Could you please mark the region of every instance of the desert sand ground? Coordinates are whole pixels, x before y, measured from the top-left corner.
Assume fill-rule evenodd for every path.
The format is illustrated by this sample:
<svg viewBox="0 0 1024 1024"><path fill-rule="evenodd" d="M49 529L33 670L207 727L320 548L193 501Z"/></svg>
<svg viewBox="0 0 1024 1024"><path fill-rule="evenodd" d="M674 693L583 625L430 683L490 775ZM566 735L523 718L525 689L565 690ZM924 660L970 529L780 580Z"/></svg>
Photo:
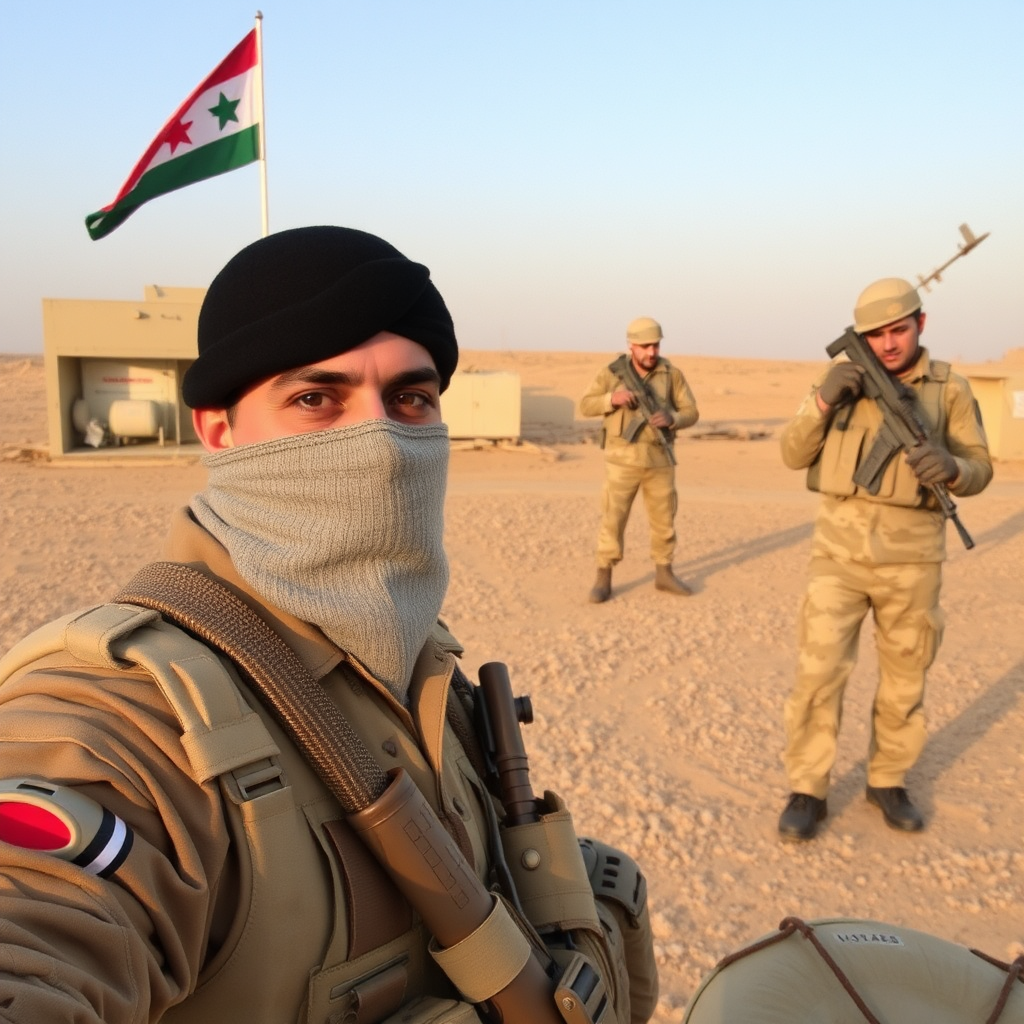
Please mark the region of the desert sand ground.
<svg viewBox="0 0 1024 1024"><path fill-rule="evenodd" d="M588 605L602 468L595 421L529 421L520 448L455 450L452 455L446 526L453 578L443 614L466 646L469 674L490 659L507 662L517 691L531 694L537 721L525 729L535 787L565 796L579 828L634 853L648 873L662 991L656 1021L677 1022L699 981L723 955L775 928L783 917L853 916L913 927L1009 960L1024 951L1024 463L1000 463L986 493L959 503L962 518L978 545L966 552L951 528L944 584L947 635L928 683L929 744L908 785L929 819L926 831L911 836L889 830L863 797L865 751L876 664L870 627L863 631L861 659L849 687L828 818L814 843L781 844L774 828L787 790L780 764L781 707L793 673L795 627L817 498L779 460L776 434L797 406L819 365L674 355L689 377L701 409L701 422L677 442L680 501L676 571L697 589L687 600L654 591L642 504L634 512L610 603ZM204 485L200 463L64 465L33 456L47 439L41 357L0 356L0 650L57 613L108 598L137 567L160 555L167 513ZM462 367L516 371L535 406L563 410L576 401L610 353L465 352Z"/></svg>

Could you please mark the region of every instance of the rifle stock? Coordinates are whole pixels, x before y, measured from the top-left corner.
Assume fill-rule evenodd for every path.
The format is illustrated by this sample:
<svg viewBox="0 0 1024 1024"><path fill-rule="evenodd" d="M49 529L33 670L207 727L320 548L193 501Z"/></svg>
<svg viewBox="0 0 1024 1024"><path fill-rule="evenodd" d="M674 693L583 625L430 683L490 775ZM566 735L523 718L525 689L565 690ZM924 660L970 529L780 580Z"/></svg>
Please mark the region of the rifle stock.
<svg viewBox="0 0 1024 1024"><path fill-rule="evenodd" d="M390 773L388 786L373 803L347 816L350 824L419 915L441 949L449 949L476 933L495 910L495 897L479 879L419 789L402 769ZM513 980L486 1001L488 1018L507 1024L600 1024L603 1007L604 986L582 956L574 956L562 972L531 943L529 954ZM513 698L506 665L494 661L480 668L482 717L486 725L485 742L494 765L509 826L538 821L537 803L529 780L528 762L518 722L532 720L532 707L527 697Z"/></svg>
<svg viewBox="0 0 1024 1024"><path fill-rule="evenodd" d="M351 825L419 915L441 948L449 949L478 931L494 910L494 898L472 870L418 788L401 768L391 775L391 783L378 800L348 817ZM507 985L488 1000L501 1021L512 1024L565 1024L555 1004L555 983L532 949L521 969Z"/></svg>
<svg viewBox="0 0 1024 1024"><path fill-rule="evenodd" d="M909 450L928 439L927 430L917 414L913 390L897 381L886 371L862 336L849 326L842 335L825 348L831 359L842 353L864 370L863 395L876 401L884 420L884 426L867 458L854 476L854 480L873 494L877 493L885 468L899 450ZM974 542L960 520L954 503L944 483L926 485L934 495L945 518L952 521L966 549L973 548Z"/></svg>

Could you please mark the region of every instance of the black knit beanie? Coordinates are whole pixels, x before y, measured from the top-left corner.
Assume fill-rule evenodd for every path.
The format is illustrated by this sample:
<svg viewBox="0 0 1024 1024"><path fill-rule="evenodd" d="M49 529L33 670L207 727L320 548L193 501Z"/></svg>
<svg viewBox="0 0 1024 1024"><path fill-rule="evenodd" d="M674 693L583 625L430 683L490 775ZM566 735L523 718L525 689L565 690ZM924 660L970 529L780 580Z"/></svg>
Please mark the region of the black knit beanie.
<svg viewBox="0 0 1024 1024"><path fill-rule="evenodd" d="M193 408L226 407L234 403L248 387L286 370L315 363L356 347L382 331L390 331L420 344L431 354L445 390L457 365L458 351L452 318L426 267L412 261L383 239L359 230L333 226L318 226L287 230L270 235L244 248L226 264L210 285L200 311L198 326L198 358L183 376L184 403Z"/></svg>

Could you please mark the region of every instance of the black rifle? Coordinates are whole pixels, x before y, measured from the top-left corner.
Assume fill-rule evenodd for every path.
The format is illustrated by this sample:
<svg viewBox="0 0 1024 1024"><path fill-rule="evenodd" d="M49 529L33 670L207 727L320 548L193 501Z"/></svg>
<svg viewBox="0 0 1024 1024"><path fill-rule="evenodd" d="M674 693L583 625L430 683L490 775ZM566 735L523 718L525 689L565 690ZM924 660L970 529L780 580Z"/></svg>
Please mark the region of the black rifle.
<svg viewBox="0 0 1024 1024"><path fill-rule="evenodd" d="M832 359L844 351L851 361L864 369L862 389L864 396L875 400L883 416L883 424L867 457L858 467L852 480L873 495L878 493L884 472L894 456L901 450L909 450L928 440L927 429L918 414L914 390L895 379L886 371L862 336L849 326L844 334L825 348ZM970 550L975 543L959 519L955 505L944 483L927 485L934 495L945 518L952 521L965 547Z"/></svg>
<svg viewBox="0 0 1024 1024"><path fill-rule="evenodd" d="M624 354L617 359L610 367L620 381L636 398L642 415L638 417L629 424L623 436L627 442L632 442L641 428L658 412L665 412L645 380L639 376L629 356ZM672 443L673 433L669 427L657 427L651 426L671 463L676 464Z"/></svg>
<svg viewBox="0 0 1024 1024"><path fill-rule="evenodd" d="M514 697L507 668L502 662L490 662L480 666L480 725L489 771L500 792L507 824L515 825L538 821L539 816L536 802L530 781L528 759L519 724L533 722L532 702L528 696Z"/></svg>

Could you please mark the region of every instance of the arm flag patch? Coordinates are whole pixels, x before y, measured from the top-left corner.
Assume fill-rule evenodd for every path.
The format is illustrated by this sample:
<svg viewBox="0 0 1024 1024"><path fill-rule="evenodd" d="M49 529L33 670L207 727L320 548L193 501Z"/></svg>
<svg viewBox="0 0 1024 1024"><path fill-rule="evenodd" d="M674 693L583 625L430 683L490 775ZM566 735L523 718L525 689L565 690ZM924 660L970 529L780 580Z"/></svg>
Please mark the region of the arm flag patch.
<svg viewBox="0 0 1024 1024"><path fill-rule="evenodd" d="M105 878L111 876L124 862L133 844L135 834L118 816L76 790L33 779L22 778L0 780L0 841L24 849L47 853L80 866L89 873Z"/></svg>

